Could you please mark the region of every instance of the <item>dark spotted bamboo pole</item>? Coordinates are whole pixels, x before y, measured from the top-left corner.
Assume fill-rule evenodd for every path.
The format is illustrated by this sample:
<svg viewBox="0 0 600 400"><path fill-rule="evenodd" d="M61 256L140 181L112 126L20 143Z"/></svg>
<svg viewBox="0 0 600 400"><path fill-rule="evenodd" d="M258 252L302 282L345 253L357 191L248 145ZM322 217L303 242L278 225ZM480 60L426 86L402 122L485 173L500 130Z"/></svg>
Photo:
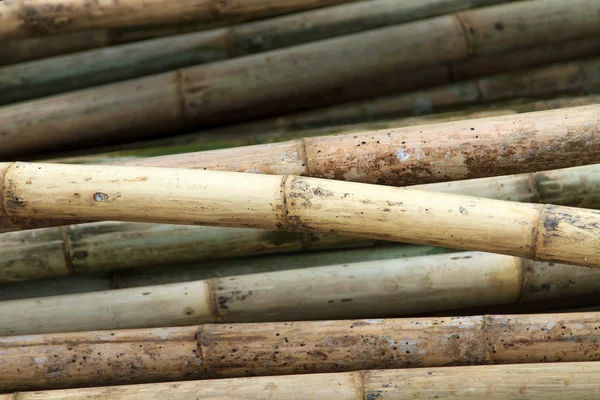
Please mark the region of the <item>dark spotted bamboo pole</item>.
<svg viewBox="0 0 600 400"><path fill-rule="evenodd" d="M580 313L576 314L511 315L493 315L461 317L262 323L205 325L187 327L105 331L5 337L0 338L0 391L10 391L140 383L209 378L225 378L260 375L281 375L351 371L365 369L384 369L426 367L423 372L435 367L464 365L599 361L600 355L598 349L600 313Z"/></svg>

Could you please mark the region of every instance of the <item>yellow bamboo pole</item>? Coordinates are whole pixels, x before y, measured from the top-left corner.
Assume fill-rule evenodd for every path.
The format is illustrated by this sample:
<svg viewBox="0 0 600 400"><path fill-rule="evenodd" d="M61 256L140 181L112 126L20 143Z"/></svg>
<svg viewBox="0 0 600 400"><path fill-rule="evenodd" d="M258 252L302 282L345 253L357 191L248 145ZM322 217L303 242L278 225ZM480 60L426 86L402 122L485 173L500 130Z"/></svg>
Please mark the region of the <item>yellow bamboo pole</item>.
<svg viewBox="0 0 600 400"><path fill-rule="evenodd" d="M212 22L216 20L237 21L262 18L307 9L353 1L354 0L282 0L275 2L268 0L240 0L233 2L227 2L212 0L190 0L173 4L158 0L122 0L115 2L82 3L72 0L53 1L49 0L32 0L26 1L6 0L0 3L0 41L25 37L44 36L89 29L130 27L154 25L173 25L191 21L200 22Z"/></svg>
<svg viewBox="0 0 600 400"><path fill-rule="evenodd" d="M247 227L328 233L418 244L493 252L537 260L600 267L600 249L598 239L599 212L569 207L520 203L441 193L434 195L427 191L294 176L285 176L182 169L109 166L88 166L16 162L0 164L4 185L1 189L3 217L55 219L78 218L84 219L207 225L229 227Z"/></svg>
<svg viewBox="0 0 600 400"><path fill-rule="evenodd" d="M143 328L192 325L203 323L222 323L291 321L305 320L397 317L474 307L517 304L523 302L545 301L599 293L600 270L550 263L539 263L508 256L474 252L455 253L404 258L235 276L196 281L99 292L44 297L0 302L0 332L1 336L97 330Z"/></svg>
<svg viewBox="0 0 600 400"><path fill-rule="evenodd" d="M339 372L366 369L384 369L422 367L414 371L427 371L433 367L462 365L597 361L599 357L597 347L600 334L598 329L600 314L591 313L527 315L489 315L465 317L382 319L233 324L214 324L186 327L107 331L4 337L0 338L0 388L3 392L99 385L111 385L211 378Z"/></svg>
<svg viewBox="0 0 600 400"><path fill-rule="evenodd" d="M548 400L570 398L581 400L595 400L600 386L600 362L571 362L566 363L474 366L463 366L386 370L368 370L340 373L314 374L241 378L119 386L13 393L0 398L4 400L113 399L127 400L175 398L179 400L197 400L199 395L204 399L242 399L251 400L274 399L284 400L301 399L376 400L406 400L431 398L448 399L452 398L469 399L492 398L496 400L512 400L516 398L532 400Z"/></svg>

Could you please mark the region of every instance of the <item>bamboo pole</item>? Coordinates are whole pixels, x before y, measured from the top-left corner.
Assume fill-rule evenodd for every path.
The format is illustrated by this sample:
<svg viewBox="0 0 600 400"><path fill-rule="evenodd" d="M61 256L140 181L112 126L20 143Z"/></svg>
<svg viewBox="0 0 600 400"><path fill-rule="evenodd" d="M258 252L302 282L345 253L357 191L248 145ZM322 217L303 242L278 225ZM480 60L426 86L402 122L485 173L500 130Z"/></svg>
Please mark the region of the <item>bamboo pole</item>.
<svg viewBox="0 0 600 400"><path fill-rule="evenodd" d="M599 294L600 272L596 269L549 263L530 262L519 258L486 253L464 252L291 270L218 278L164 285L0 302L0 336L79 331L179 326L218 322L222 323L292 321L305 320L398 317L427 312L455 310L463 308L513 304Z"/></svg>
<svg viewBox="0 0 600 400"><path fill-rule="evenodd" d="M460 317L294 322L205 325L190 327L91 332L8 337L1 338L0 391L47 389L97 385L109 385L197 379L237 377L253 375L300 374L350 371L377 368L384 369L460 365L598 361L598 313L513 315L495 315Z"/></svg>
<svg viewBox="0 0 600 400"><path fill-rule="evenodd" d="M508 115L527 112L542 111L564 108L598 104L600 100L600 95L590 94L583 96L573 96L572 94L549 99L545 98L534 99L528 98L520 98L483 105L469 106L456 111L449 111L419 116L387 119L349 124L323 119L323 127L312 128L295 124L293 120L286 122L286 116L281 118L281 124L274 120L264 120L259 122L223 127L193 134L181 135L149 141L129 143L123 145L94 148L92 154L77 155L80 151L65 153L52 159L42 156L39 160L45 162L76 164L116 164L135 159L221 149L259 144L275 143L287 140L297 140L307 137L360 132L385 129L392 129L409 126L451 122Z"/></svg>
<svg viewBox="0 0 600 400"><path fill-rule="evenodd" d="M492 252L543 261L551 261L588 266L600 266L600 250L597 245L596 232L600 212L570 207L519 203L440 193L434 197L427 191L294 176L285 176L182 169L106 166L82 166L16 162L0 164L4 185L1 191L4 217L55 219L74 218L120 221L168 223L232 227L241 227L338 234L384 240Z"/></svg>
<svg viewBox="0 0 600 400"><path fill-rule="evenodd" d="M317 9L256 22L209 31L169 37L86 52L0 68L0 105L84 88L163 72L174 69L265 51L396 24L471 8L501 3L515 0L432 0L424 1L412 0L408 2L370 0Z"/></svg>
<svg viewBox="0 0 600 400"><path fill-rule="evenodd" d="M447 180L457 180L547 169L595 162L596 151L594 131L598 129L598 121L595 117L600 105L576 107L558 111L550 111L402 128L384 131L309 138L279 143L127 161L125 165L191 168L272 174L290 174L401 186L406 185ZM14 215L9 218L0 218L0 229L5 231L28 227L40 227L64 224L37 217L28 219ZM578 136L572 132L582 132Z"/></svg>
<svg viewBox="0 0 600 400"><path fill-rule="evenodd" d="M571 362L567 363L474 366L384 370L366 370L342 373L310 374L299 376L272 376L136 385L28 392L18 392L7 396L2 400L35 400L116 398L124 400L176 398L180 400L197 400L200 392L202 399L245 399L249 400L270 399L337 399L341 400L372 399L384 399L406 400L418 398L450 398L471 399L492 398L496 400L511 400L516 398L545 400L571 398L586 400L596 399L600 374L600 362Z"/></svg>
<svg viewBox="0 0 600 400"><path fill-rule="evenodd" d="M252 19L256 19L352 1L353 0L285 0L274 3L268 0L242 0L231 3L211 0L192 0L165 7L164 1L144 1L122 0L117 3L79 4L73 1L65 0L59 2L44 0L33 0L25 3L11 0L5 0L0 5L0 41L18 38L52 35L89 29L108 28L135 27L153 25L172 25L193 21L197 23L219 21L237 22Z"/></svg>
<svg viewBox="0 0 600 400"><path fill-rule="evenodd" d="M114 289L112 282L111 277L108 273L93 273L58 278L22 281L0 284L0 301L13 300L36 297L42 297L91 292Z"/></svg>
<svg viewBox="0 0 600 400"><path fill-rule="evenodd" d="M234 257L300 251L330 249L342 247L364 247L382 243L359 238L311 234L298 234L261 230L138 223L102 222L13 232L0 236L0 282L45 278L80 273L161 266L148 272L129 272L130 279L149 279L148 284L204 279L223 267L223 259L209 265L205 261ZM600 164L523 174L412 186L415 189L502 200L593 208L600 208ZM251 268L257 268L257 264L279 268L284 264L291 267L331 264L345 253L336 253L331 261L323 253L312 256L302 255L297 263L287 258L270 260L259 259ZM203 261L203 265L186 268L181 272L163 267ZM396 250L388 249L392 258L400 256L397 252L414 251L404 246ZM235 264L238 271L245 271L248 260L244 259ZM347 258L337 263L351 262ZM160 282L151 281L159 276ZM350 257L362 257L355 253ZM181 274L189 278L178 278Z"/></svg>
<svg viewBox="0 0 600 400"><path fill-rule="evenodd" d="M545 43L591 36L600 30L600 22L593 19L600 4L586 0L574 0L567 4L561 0L535 0L487 7L369 31L230 60L193 67L6 107L0 108L0 124L3 128L4 144L0 156L64 149L67 144L82 143L93 136L95 144L149 137L163 133L233 122L321 106L384 94L381 89L398 90L403 86L414 87L424 82L431 84L430 76L438 76L446 67L437 65L507 50L506 42L514 49ZM497 34L468 34L470 29L481 30L496 23L498 14L506 18L502 41L496 41ZM413 77L407 82L402 72L421 70L418 80ZM384 85L374 85L373 78L386 76ZM51 139L46 134L50 124L53 132ZM294 78L294 85L289 85L290 77ZM411 40L396 40L408 36Z"/></svg>
<svg viewBox="0 0 600 400"><path fill-rule="evenodd" d="M374 246L377 241L351 237L308 233L292 233L257 229L135 223L103 222L7 233L0 237L0 283L60 276L80 273L101 272L130 268L146 268L156 266L167 266L242 256L354 247Z"/></svg>

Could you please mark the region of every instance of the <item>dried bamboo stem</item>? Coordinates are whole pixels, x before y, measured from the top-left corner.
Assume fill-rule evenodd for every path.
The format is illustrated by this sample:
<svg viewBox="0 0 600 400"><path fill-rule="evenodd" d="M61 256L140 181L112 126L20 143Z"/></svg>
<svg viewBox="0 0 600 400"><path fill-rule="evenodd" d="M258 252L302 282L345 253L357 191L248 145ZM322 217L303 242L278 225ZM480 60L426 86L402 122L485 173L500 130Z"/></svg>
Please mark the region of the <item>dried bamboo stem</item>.
<svg viewBox="0 0 600 400"><path fill-rule="evenodd" d="M109 271L130 268L146 268L156 266L167 266L210 260L253 255L354 247L364 247L376 245L376 241L350 237L305 233L293 233L255 229L133 223L102 222L8 233L0 237L0 283L44 278L82 273Z"/></svg>
<svg viewBox="0 0 600 400"><path fill-rule="evenodd" d="M561 0L533 0L471 10L458 13L321 41L241 58L193 67L2 108L0 114L4 143L0 155L14 157L18 153L55 150L75 141L82 143L93 136L95 143L149 137L162 133L245 120L384 94L373 82L374 77L386 76L384 86L399 90L398 85L390 83L388 77L395 76L400 85L414 87L448 69L438 64L467 59L471 56L495 53L518 48L594 35L600 31L600 21L596 20L598 4L584 0L572 0L567 4ZM402 72L421 70L420 77L407 82ZM500 15L504 18L501 33L494 27ZM46 133L49 129L54 130L51 139ZM289 85L290 77L294 77L294 85ZM406 36L409 40L396 40Z"/></svg>
<svg viewBox="0 0 600 400"><path fill-rule="evenodd" d="M545 364L499 365L386 370L368 370L340 373L242 378L121 386L106 388L101 387L80 389L29 392L17 392L1 400L33 400L117 398L123 400L176 398L180 400L197 400L200 392L202 399L245 399L249 400L276 399L334 399L345 400L368 399L384 399L406 400L418 398L451 398L472 399L491 398L498 400L511 400L517 398L545 400L572 398L583 400L597 399L598 381L600 377L600 363L593 362Z"/></svg>
<svg viewBox="0 0 600 400"><path fill-rule="evenodd" d="M206 32L200 32L125 45L6 67L0 69L0 104L6 104L157 73L179 68L265 51L396 24L471 8L501 3L515 0L412 0L408 2L370 0L356 3L324 8Z"/></svg>
<svg viewBox="0 0 600 400"><path fill-rule="evenodd" d="M231 3L212 0L189 0L165 7L165 2L158 0L122 0L116 3L104 3L80 4L71 0L54 1L44 0L32 0L25 2L7 0L0 3L0 41L11 39L27 37L44 36L89 29L131 27L153 25L173 25L191 21L199 22L211 22L220 20L233 22L261 18L352 1L354 0L285 0L274 3L268 0L242 0Z"/></svg>
<svg viewBox="0 0 600 400"><path fill-rule="evenodd" d="M427 191L300 177L179 169L107 166L83 166L16 162L0 164L4 185L1 192L4 209L0 213L6 217L55 219L74 218L102 220L208 225L228 227L248 227L337 234L411 243L493 252L537 260L600 267L600 249L597 245L597 225L600 221L600 213L584 209L503 201L440 193L433 196Z"/></svg>
<svg viewBox="0 0 600 400"><path fill-rule="evenodd" d="M599 294L600 270L548 263L529 262L518 258L487 253L467 252L415 257L254 274L164 285L0 302L0 332L1 336L96 330L142 328L192 325L202 323L222 322L235 323L335 319L396 317L429 312L562 298L579 295Z"/></svg>
<svg viewBox="0 0 600 400"><path fill-rule="evenodd" d="M202 325L194 327L92 332L12 337L1 337L0 390L6 391L60 388L94 385L157 382L168 380L186 380L213 377L337 372L380 368L435 367L453 365L595 361L600 357L597 347L600 313L580 313L576 314L511 315L492 315L469 317L423 318L399 319Z"/></svg>

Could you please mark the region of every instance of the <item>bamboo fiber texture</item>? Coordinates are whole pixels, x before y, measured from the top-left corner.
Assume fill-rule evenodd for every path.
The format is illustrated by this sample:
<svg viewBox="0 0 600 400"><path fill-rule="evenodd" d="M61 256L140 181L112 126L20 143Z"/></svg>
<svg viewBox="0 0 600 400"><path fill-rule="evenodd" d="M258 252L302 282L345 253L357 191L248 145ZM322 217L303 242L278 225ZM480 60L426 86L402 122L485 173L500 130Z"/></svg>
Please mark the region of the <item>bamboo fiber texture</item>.
<svg viewBox="0 0 600 400"><path fill-rule="evenodd" d="M180 400L197 400L200 392L202 399L242 399L249 400L272 399L286 400L299 399L337 399L341 400L380 399L408 400L418 398L448 399L452 398L469 399L492 398L496 400L511 400L516 398L534 400L574 398L582 400L592 400L597 398L597 382L600 377L600 363L594 362L569 363L501 365L385 370L367 370L343 373L307 374L300 376L276 376L149 384L48 391L22 392L1 396L1 400L34 400L115 398L126 400L176 398Z"/></svg>
<svg viewBox="0 0 600 400"><path fill-rule="evenodd" d="M383 369L491 364L508 364L597 361L600 357L597 347L600 313L575 313L570 314L518 315L489 315L468 317L418 318L204 325L193 327L165 328L4 337L0 338L0 391L9 391L139 383L210 378L340 372L367 369Z"/></svg>
<svg viewBox="0 0 600 400"><path fill-rule="evenodd" d="M226 2L211 0L189 0L166 6L166 2L159 0L122 0L118 2L80 2L69 0L54 1L46 0L31 0L27 1L5 0L0 5L0 41L18 38L37 36L44 36L89 29L178 24L186 22L211 22L218 20L233 22L267 17L307 9L348 2L353 0L283 0L275 3L269 0L244 0L232 2Z"/></svg>
<svg viewBox="0 0 600 400"><path fill-rule="evenodd" d="M471 8L506 2L506 0L438 0L399 2L395 0L370 0L313 10L241 25L136 43L11 66L0 69L0 104L6 104L152 74L189 66L265 51L396 24Z"/></svg>
<svg viewBox="0 0 600 400"><path fill-rule="evenodd" d="M373 79L380 76L403 77L404 72L420 70L422 75L420 82L431 82L430 75L439 75L439 68L433 72L425 67L546 43L591 36L600 31L596 1L574 0L567 4L561 0L534 0L481 8L365 32L235 59L198 66L5 107L0 110L0 122L5 143L0 152L1 157L61 149L67 144L82 143L91 138L98 144L193 129L323 106L367 97L364 89L374 87ZM504 22L500 31L494 27L500 16ZM377 87L385 88L391 84L387 81ZM54 132L50 139L46 133L49 128ZM294 79L294 85L289 85L290 77Z"/></svg>
<svg viewBox="0 0 600 400"><path fill-rule="evenodd" d="M473 252L463 252L415 257L235 276L166 285L0 302L0 336L80 331L178 326L217 322L226 323L396 317L440 311L566 298L572 296L594 295L599 293L600 272L595 269L549 263L539 263L508 256Z"/></svg>
<svg viewBox="0 0 600 400"><path fill-rule="evenodd" d="M600 212L570 207L511 202L440 193L434 196L427 191L312 178L181 169L107 166L83 166L16 162L0 164L4 186L1 190L4 217L60 219L70 218L254 228L338 234L384 240L491 252L538 260L599 267L598 227Z"/></svg>

